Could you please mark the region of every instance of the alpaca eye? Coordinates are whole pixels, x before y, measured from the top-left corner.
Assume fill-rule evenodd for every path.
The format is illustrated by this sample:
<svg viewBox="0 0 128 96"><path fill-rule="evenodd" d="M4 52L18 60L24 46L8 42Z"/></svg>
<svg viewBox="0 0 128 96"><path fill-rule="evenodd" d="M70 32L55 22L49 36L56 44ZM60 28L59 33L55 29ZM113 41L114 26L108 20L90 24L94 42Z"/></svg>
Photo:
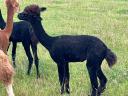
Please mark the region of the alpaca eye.
<svg viewBox="0 0 128 96"><path fill-rule="evenodd" d="M27 14L24 14L24 16L27 16Z"/></svg>

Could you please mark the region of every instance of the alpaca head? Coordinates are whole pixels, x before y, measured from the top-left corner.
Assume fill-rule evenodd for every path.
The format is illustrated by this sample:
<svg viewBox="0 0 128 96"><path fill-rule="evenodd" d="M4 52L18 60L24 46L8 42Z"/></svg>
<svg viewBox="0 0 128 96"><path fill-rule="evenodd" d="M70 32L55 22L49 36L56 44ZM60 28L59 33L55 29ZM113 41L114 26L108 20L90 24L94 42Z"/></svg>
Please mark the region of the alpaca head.
<svg viewBox="0 0 128 96"><path fill-rule="evenodd" d="M15 11L18 11L19 9L19 0L5 0L5 3L7 7L13 7Z"/></svg>
<svg viewBox="0 0 128 96"><path fill-rule="evenodd" d="M46 10L46 8L44 7L40 7L37 5L32 4L34 5L30 5L26 7L25 7L24 11L18 14L18 18L21 20L25 20L30 22L34 20L41 20L42 19L40 15L40 13Z"/></svg>

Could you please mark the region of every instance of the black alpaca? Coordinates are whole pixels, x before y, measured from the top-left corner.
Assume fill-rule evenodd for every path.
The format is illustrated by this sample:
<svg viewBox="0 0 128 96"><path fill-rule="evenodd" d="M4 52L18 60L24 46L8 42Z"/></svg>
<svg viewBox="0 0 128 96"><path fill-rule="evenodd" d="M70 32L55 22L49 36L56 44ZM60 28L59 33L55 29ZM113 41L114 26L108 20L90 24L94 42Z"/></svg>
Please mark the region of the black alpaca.
<svg viewBox="0 0 128 96"><path fill-rule="evenodd" d="M68 93L70 93L69 82L70 75L69 74L69 62L82 62L86 60L87 60L87 67L89 74L92 87L92 91L91 96L98 96L102 93L105 88L107 81L107 79L103 73L101 68L101 64L104 59L106 59L108 63L109 67L110 67L116 63L116 55L109 49L107 47L101 40L96 37L87 35L83 35L75 36L68 35L52 37L46 34L41 22L40 12L46 10L46 8L42 7L41 9L39 6L35 5L30 5L25 8L23 12L18 14L19 19L24 20L25 20L31 23L33 27L35 33L42 45L47 48L52 58L56 63L58 67L58 71L59 79L61 87L61 93L64 93L65 90ZM98 83L97 78L99 78L100 86Z"/></svg>
<svg viewBox="0 0 128 96"><path fill-rule="evenodd" d="M38 62L39 64L37 53L37 46L38 40L33 31L33 29L30 23L26 21L21 21L19 22L14 22L13 31L9 40L11 41L13 45L12 48L12 59L14 67L16 67L15 60L16 56L16 52L17 42L22 42L22 44L24 48L29 61L28 71L27 74L29 75L30 73L33 61L33 58L31 54L30 47L31 45L35 61L36 68L37 72L37 78L39 77L39 73ZM4 29L4 28L6 24L2 16L1 11L0 9L0 28L3 29Z"/></svg>

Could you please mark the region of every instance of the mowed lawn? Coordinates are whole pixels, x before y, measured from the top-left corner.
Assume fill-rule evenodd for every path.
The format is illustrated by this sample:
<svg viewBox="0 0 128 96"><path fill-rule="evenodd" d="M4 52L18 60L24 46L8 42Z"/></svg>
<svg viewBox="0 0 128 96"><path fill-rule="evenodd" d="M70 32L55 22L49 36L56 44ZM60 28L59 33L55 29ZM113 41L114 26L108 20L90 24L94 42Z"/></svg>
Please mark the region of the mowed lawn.
<svg viewBox="0 0 128 96"><path fill-rule="evenodd" d="M85 34L96 36L103 40L106 45L110 48L117 54L118 60L117 64L111 69L108 66L107 62L104 60L102 64L102 68L104 72L108 79L107 88L102 96L128 96L128 0L23 0L20 5L21 12L24 8L24 7L30 4L36 4L47 7L47 11L41 14L42 19L43 17L42 23L47 33L52 36L56 36L65 34L72 35L87 35ZM29 76L26 75L27 70L28 62L25 52L20 42L17 47L16 66L17 64L16 70L15 68L16 73L14 79L14 88L15 96L60 96L60 89L56 64L52 60L47 50L40 44L38 44L38 54L40 61L39 69L40 67L41 78L37 80L36 77L36 72L34 63L31 75ZM71 79L70 78L71 96L87 96L90 94L90 90L91 86L85 62L76 63L70 63L70 71ZM5 20L6 18L6 9L3 3L3 0L0 0L0 8L2 11ZM0 84L0 96L6 96L6 91L2 84ZM8 54L11 60L11 45ZM16 14L15 13L15 17L14 21L18 21ZM64 96L68 96L65 93Z"/></svg>

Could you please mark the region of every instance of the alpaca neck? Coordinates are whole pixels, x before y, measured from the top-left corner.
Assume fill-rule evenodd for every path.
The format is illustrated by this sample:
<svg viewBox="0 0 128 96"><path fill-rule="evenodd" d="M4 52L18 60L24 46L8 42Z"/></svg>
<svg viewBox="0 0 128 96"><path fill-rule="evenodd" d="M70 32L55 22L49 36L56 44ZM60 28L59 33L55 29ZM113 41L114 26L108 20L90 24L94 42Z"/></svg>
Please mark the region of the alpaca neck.
<svg viewBox="0 0 128 96"><path fill-rule="evenodd" d="M35 20L36 21L32 21L31 23L35 32L35 33L37 37L40 42L45 48L50 49L51 46L53 41L53 37L51 37L47 34L46 33L41 23L41 21Z"/></svg>
<svg viewBox="0 0 128 96"><path fill-rule="evenodd" d="M8 6L7 9L7 21L5 29L7 34L8 34L9 38L10 36L12 31L13 25L13 20L14 12L14 8L12 6Z"/></svg>

